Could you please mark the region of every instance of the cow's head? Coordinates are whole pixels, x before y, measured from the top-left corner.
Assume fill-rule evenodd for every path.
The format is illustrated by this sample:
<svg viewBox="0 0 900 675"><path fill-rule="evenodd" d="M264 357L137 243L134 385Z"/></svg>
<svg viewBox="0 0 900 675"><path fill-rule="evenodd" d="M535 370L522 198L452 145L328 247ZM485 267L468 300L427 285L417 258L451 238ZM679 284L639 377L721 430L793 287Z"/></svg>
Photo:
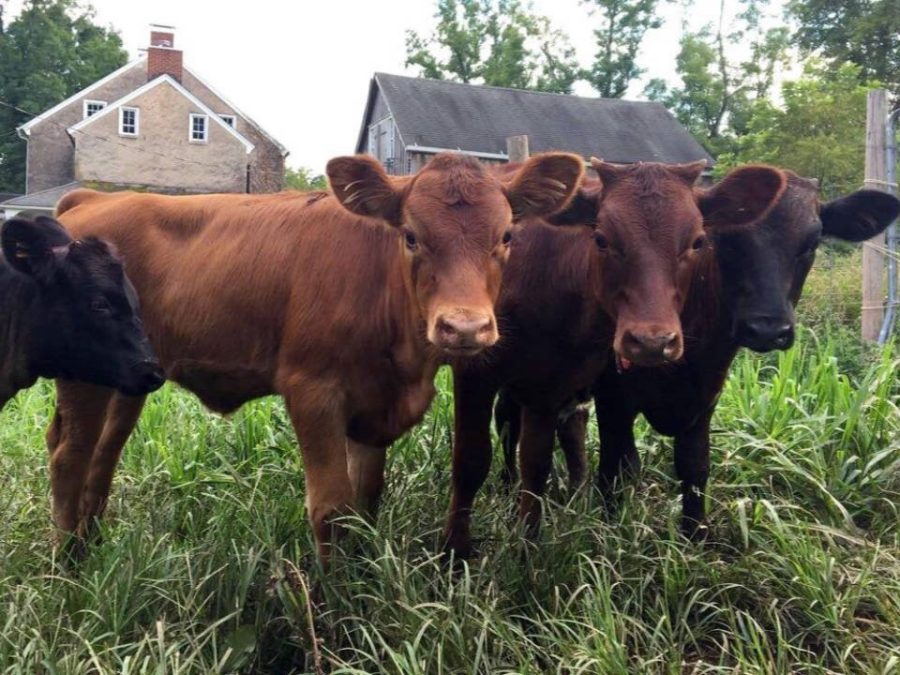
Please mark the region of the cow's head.
<svg viewBox="0 0 900 675"><path fill-rule="evenodd" d="M468 356L494 344L499 339L494 309L500 286L502 269L508 256L513 223L526 216L548 216L566 207L583 176L583 163L575 154L549 153L533 157L503 179L491 174L474 158L460 154L439 154L415 176L399 178L388 176L374 158L363 156L335 158L329 162L327 171L333 191L343 206L355 214L377 218L396 228L408 267L411 284L419 309L426 322L428 340L450 356Z"/></svg>
<svg viewBox="0 0 900 675"><path fill-rule="evenodd" d="M19 272L33 278L37 288L35 304L30 308L28 320L32 327L28 354L36 375L82 381L118 389L127 395L143 395L161 387L164 375L145 335L138 314L137 295L123 271L122 264L107 244L94 238L73 241L58 222L49 217L39 217L34 220L18 218L7 221L2 227L2 250L9 264Z"/></svg>
<svg viewBox="0 0 900 675"><path fill-rule="evenodd" d="M645 366L654 366L682 358L683 340L680 317L695 269L707 245L704 225L721 221L748 223L759 218L777 198L784 186L784 175L776 169L764 168L739 169L733 172L717 186L707 191L695 191L693 185L705 166L705 161L676 165L645 163L621 166L594 159L592 163L600 181L587 181L568 209L552 219L559 224L587 222L595 228L594 242L601 258L599 290L601 305L616 324L613 347L620 365L627 368L632 363Z"/></svg>
<svg viewBox="0 0 900 675"><path fill-rule="evenodd" d="M895 197L880 191L862 190L827 203L819 203L815 184L786 171L789 184L779 201L761 222L752 227L721 227L713 233L713 241L717 256L725 301L730 309L732 338L740 345L760 352L791 347L794 339L795 309L821 237L826 236L854 242L864 241L882 232L897 216L900 203Z"/></svg>

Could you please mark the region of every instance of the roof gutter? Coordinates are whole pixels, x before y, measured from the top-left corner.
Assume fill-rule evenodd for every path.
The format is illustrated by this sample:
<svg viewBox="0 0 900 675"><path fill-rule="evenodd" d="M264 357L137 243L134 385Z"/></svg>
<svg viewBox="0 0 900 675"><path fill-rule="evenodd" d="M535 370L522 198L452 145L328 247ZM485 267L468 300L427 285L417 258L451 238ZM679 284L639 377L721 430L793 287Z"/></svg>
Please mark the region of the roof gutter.
<svg viewBox="0 0 900 675"><path fill-rule="evenodd" d="M484 159L490 159L508 161L509 157L504 153L492 153L476 151L469 151L458 148L442 148L430 146L410 145L405 147L407 151L429 154L435 154L443 152L459 152Z"/></svg>

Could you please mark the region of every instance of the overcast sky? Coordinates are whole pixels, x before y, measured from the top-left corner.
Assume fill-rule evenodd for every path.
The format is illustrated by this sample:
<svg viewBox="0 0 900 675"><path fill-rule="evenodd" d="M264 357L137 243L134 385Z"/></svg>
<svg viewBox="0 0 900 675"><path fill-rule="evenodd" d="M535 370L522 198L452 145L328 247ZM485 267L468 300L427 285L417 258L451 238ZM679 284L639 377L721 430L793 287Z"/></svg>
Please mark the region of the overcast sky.
<svg viewBox="0 0 900 675"><path fill-rule="evenodd" d="M433 0L257 0L245 3L204 0L92 0L98 23L117 28L131 57L148 44L150 22L176 26L175 46L183 50L187 64L290 149L289 166L307 166L320 173L330 157L353 152L371 76L377 71L399 74L417 74L404 69L406 28L426 32L433 24L434 4ZM646 38L640 64L648 70L646 77L672 78L684 11L680 2L660 3L666 24ZM589 65L595 50L592 29L593 20L580 0L534 0L535 11L550 17L555 27L568 33L583 65ZM694 28L715 19L719 3L711 0L696 0L686 14ZM18 14L22 0L11 0L8 17ZM576 92L591 95L590 88Z"/></svg>

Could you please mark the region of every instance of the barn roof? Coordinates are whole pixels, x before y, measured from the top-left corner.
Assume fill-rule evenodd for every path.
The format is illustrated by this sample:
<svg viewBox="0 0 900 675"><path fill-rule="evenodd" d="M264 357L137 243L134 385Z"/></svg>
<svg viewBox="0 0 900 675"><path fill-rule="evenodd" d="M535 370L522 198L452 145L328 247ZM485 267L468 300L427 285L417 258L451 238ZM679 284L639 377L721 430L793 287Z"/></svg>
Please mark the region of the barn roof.
<svg viewBox="0 0 900 675"><path fill-rule="evenodd" d="M505 155L507 136L528 135L531 152L566 150L588 157L596 156L610 162L625 163L640 161L683 162L712 158L684 127L660 103L584 97L460 83L376 73L372 80L367 107L357 146L357 152L364 152L367 126L377 120L369 120L376 91L380 89L391 112L404 145Z"/></svg>

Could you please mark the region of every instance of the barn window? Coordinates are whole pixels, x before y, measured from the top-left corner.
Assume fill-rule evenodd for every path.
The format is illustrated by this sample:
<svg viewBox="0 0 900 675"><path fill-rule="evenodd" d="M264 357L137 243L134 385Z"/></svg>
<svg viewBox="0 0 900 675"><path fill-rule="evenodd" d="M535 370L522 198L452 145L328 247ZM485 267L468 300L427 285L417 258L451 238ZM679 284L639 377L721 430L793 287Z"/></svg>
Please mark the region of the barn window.
<svg viewBox="0 0 900 675"><path fill-rule="evenodd" d="M204 114L197 114L191 113L189 119L189 141L197 143L206 143L208 139L208 116Z"/></svg>
<svg viewBox="0 0 900 675"><path fill-rule="evenodd" d="M385 167L389 173L395 173L396 169L395 134L395 129L393 121L391 117L387 117L369 127L369 153L378 159Z"/></svg>
<svg viewBox="0 0 900 675"><path fill-rule="evenodd" d="M83 118L87 118L106 108L107 102L105 101L85 99L83 106Z"/></svg>
<svg viewBox="0 0 900 675"><path fill-rule="evenodd" d="M134 107L121 107L119 110L119 135L124 136L134 137L139 135L139 109Z"/></svg>
<svg viewBox="0 0 900 675"><path fill-rule="evenodd" d="M220 114L219 117L229 126L233 128L235 127L236 119L235 115L227 114Z"/></svg>

